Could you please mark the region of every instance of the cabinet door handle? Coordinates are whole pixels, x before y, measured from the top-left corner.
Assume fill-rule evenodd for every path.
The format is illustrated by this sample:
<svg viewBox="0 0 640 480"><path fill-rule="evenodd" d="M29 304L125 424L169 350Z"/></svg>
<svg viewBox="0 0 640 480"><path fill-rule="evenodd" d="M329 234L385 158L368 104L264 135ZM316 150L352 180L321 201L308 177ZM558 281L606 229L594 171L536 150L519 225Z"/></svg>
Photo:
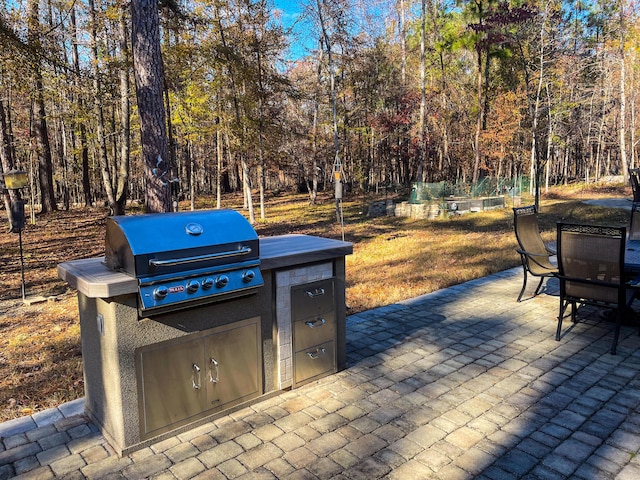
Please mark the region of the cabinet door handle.
<svg viewBox="0 0 640 480"><path fill-rule="evenodd" d="M325 324L326 322L324 318L318 318L320 319L306 321L305 323L308 327L313 328L319 327Z"/></svg>
<svg viewBox="0 0 640 480"><path fill-rule="evenodd" d="M307 290L305 291L307 295L311 298L315 298L315 297L324 295L325 294L325 290L322 288L317 288L313 290Z"/></svg>
<svg viewBox="0 0 640 480"><path fill-rule="evenodd" d="M193 388L197 390L201 388L201 384L200 373L201 369L198 365L194 363L192 366L193 373L192 378L192 384Z"/></svg>
<svg viewBox="0 0 640 480"><path fill-rule="evenodd" d="M307 355L312 359L316 359L326 354L326 350L324 347L320 347L313 351L307 352Z"/></svg>
<svg viewBox="0 0 640 480"><path fill-rule="evenodd" d="M209 378L211 383L218 383L219 377L219 367L218 363L215 358L211 357L210 360Z"/></svg>

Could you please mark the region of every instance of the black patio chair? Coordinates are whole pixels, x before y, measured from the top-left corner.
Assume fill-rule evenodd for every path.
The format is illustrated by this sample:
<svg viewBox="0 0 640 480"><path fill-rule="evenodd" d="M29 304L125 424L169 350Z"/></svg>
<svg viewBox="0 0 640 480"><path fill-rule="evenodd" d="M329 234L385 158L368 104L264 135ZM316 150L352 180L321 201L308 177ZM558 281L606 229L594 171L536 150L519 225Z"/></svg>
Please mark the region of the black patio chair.
<svg viewBox="0 0 640 480"><path fill-rule="evenodd" d="M577 305L592 305L615 310L615 330L610 353L615 355L623 315L635 298L639 285L633 282L625 282L624 261L626 234L626 227L614 227L557 223L557 240L558 276L560 283L560 305L556 335L556 340L560 341L563 317L567 308L571 304L571 319L574 325L577 321Z"/></svg>
<svg viewBox="0 0 640 480"><path fill-rule="evenodd" d="M629 176L633 194L633 202L640 202L640 169L629 169Z"/></svg>
<svg viewBox="0 0 640 480"><path fill-rule="evenodd" d="M540 234L538 221L537 210L533 204L529 206L519 207L513 208L514 216L514 228L519 247L515 249L520 255L524 274L523 285L516 301L520 302L527 284L527 277L528 273L536 277L541 277L533 296L535 297L539 292L545 278L551 277L558 271L556 266L551 263L550 258L556 254L552 249L546 247Z"/></svg>

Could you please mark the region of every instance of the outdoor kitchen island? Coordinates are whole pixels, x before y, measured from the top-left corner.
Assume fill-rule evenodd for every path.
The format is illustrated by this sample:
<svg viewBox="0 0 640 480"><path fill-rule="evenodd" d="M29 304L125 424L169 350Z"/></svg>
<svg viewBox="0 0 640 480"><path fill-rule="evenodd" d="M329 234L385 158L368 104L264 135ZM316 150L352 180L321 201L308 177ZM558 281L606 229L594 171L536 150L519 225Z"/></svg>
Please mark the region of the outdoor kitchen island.
<svg viewBox="0 0 640 480"><path fill-rule="evenodd" d="M293 388L343 369L346 365L345 256L353 252L352 243L307 235L285 235L259 239L259 270L265 284L247 294L215 300L145 317L140 310L141 291L137 278L108 268L103 257L69 261L58 265L58 275L78 291L85 387L85 410L120 456L130 453L289 388Z"/></svg>

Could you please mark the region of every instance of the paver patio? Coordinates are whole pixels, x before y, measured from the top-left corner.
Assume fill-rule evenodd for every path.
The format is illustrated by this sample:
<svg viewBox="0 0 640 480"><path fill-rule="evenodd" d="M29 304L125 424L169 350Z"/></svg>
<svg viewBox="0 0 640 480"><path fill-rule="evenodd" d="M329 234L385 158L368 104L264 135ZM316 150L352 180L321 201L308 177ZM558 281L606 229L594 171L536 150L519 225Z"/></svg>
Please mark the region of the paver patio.
<svg viewBox="0 0 640 480"><path fill-rule="evenodd" d="M616 357L609 354L613 325L602 320L597 310L583 309L591 314L573 328L568 320L560 343L554 339L558 306L557 282L550 280L544 294L529 299L533 284L520 304L515 301L522 283L522 269L513 269L397 304L347 317L348 369L293 391L287 391L120 459L82 413L82 400L0 425L0 479L190 479L281 479L511 479L640 479L640 338L637 327L623 327Z"/></svg>

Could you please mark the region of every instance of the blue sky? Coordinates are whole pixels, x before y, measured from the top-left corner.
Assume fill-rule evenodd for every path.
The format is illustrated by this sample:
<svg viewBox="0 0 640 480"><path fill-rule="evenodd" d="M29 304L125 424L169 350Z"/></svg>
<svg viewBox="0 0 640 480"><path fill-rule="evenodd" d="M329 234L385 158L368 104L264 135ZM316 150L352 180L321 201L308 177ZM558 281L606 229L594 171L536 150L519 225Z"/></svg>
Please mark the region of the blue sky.
<svg viewBox="0 0 640 480"><path fill-rule="evenodd" d="M282 24L285 29L293 27L293 33L290 38L291 46L290 59L296 59L310 54L311 51L318 48L317 33L313 34L310 25L300 18L303 11L302 1L308 4L316 0L273 0L274 7L282 12ZM396 19L395 2L390 0L370 0L363 4L355 3L351 17L354 21L352 28L354 35L361 30L372 36L383 35L389 19ZM413 16L409 13L407 21ZM407 2L408 8L411 6L411 2Z"/></svg>
<svg viewBox="0 0 640 480"><path fill-rule="evenodd" d="M282 23L285 29L293 28L293 34L290 38L291 42L290 49L290 59L296 59L305 56L309 54L309 49L313 48L314 40L308 34L309 27L299 21L302 10L301 2L294 0L274 0L275 7L281 11L282 17Z"/></svg>
<svg viewBox="0 0 640 480"><path fill-rule="evenodd" d="M283 17L282 19L285 26L291 25L298 17L300 15L301 7L298 1L292 0L274 0L275 7L283 12Z"/></svg>

